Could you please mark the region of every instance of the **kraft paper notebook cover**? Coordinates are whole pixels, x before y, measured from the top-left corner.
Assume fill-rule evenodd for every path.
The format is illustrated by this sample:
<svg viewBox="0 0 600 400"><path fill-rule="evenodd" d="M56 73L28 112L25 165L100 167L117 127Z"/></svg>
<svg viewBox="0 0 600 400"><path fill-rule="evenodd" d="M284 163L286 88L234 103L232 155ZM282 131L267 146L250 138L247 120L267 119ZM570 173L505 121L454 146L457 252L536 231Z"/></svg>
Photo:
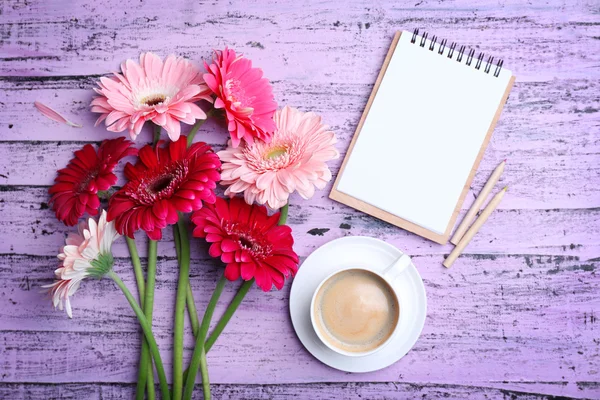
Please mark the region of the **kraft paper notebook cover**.
<svg viewBox="0 0 600 400"><path fill-rule="evenodd" d="M397 32L366 106L336 180L330 198L441 244L447 243L461 207L515 79L511 72L503 67L503 62L438 38L415 32Z"/></svg>

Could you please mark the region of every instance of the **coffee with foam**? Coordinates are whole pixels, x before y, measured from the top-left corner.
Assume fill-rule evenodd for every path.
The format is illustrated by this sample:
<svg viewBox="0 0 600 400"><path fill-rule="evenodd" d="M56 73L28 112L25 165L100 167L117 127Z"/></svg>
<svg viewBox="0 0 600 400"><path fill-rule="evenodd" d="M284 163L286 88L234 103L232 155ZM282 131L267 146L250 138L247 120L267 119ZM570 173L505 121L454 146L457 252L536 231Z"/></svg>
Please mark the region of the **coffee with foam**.
<svg viewBox="0 0 600 400"><path fill-rule="evenodd" d="M343 351L360 353L372 351L386 342L393 333L398 323L399 317L399 303L394 291L384 279L376 274L362 269L349 269L338 273L329 278L321 287L316 295L313 312L315 324L322 338L331 346Z"/></svg>

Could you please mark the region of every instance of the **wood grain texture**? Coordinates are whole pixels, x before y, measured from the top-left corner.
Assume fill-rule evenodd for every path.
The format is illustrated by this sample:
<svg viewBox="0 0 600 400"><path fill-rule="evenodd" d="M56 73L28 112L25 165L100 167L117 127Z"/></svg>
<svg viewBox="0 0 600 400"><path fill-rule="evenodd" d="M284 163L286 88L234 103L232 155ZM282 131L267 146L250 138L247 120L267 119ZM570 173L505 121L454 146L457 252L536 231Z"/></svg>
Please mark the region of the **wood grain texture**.
<svg viewBox="0 0 600 400"><path fill-rule="evenodd" d="M228 385L218 384L212 385L213 398L228 400L286 400L290 398L322 400L339 400L341 392L348 398L360 398L372 400L389 400L406 398L463 400L490 399L549 400L557 399L557 397L530 393L526 391L469 386L451 385L425 385L417 383L338 383L272 385ZM0 384L0 396L18 400L23 400L47 396L52 399L77 400L83 398L100 398L104 400L113 400L131 398L135 395L135 386L131 384L97 384L93 383L71 384ZM192 398L196 400L202 399L201 390L198 386ZM578 385L584 388L598 385L582 382Z"/></svg>
<svg viewBox="0 0 600 400"><path fill-rule="evenodd" d="M500 209L493 214L467 248L468 253L497 254L537 254L576 255L585 258L595 258L600 252L599 234L600 208ZM295 241L294 248L299 255L306 256L319 246L333 239L348 235L363 235L377 237L406 250L410 255L421 254L447 254L452 249L450 245L440 246L345 206L337 205L326 198L327 188L319 193L308 203L293 195L288 221L293 229ZM0 192L0 211L3 215L0 227L11 239L0 242L0 253L10 253L44 255L55 254L62 244L68 229L55 218L51 210L47 208L47 187L4 186ZM162 241L158 243L160 255L175 256L171 229L165 229ZM115 255L123 257L129 256L125 241L117 241L113 248ZM146 241L144 234L137 234L137 242L144 253ZM201 244L192 247L192 254L198 257L202 248ZM504 203L508 203L511 193L507 193ZM33 240L35 247L30 245Z"/></svg>
<svg viewBox="0 0 600 400"><path fill-rule="evenodd" d="M428 316L422 336L413 350L400 362L382 371L355 375L335 371L316 362L302 347L295 336L287 314L288 285L282 292L272 292L268 297L256 290L250 293L230 325L209 355L212 381L216 383L280 383L366 381L429 382L478 386L482 384L481 375L485 376L485 385L500 388L536 387L533 382L563 382L545 393L590 395L589 391L575 390L574 383L585 377L594 383L599 354L596 324L600 279L596 273L599 261L560 256L470 255L462 257L462 266L440 277L439 256L416 256L415 261L425 281L429 302ZM2 352L4 382L70 382L74 381L131 382L135 380L135 354L139 338L137 323L125 301L110 281L88 281L74 299L75 317L69 321L62 312L53 312L38 292L39 286L50 281L47 271L53 261L49 257L19 256L4 256L0 279L7 284L0 298L0 317L4 348ZM168 366L170 360L172 313L177 272L175 259L160 259L155 318L157 338ZM192 282L199 306L204 307L221 269L212 260L194 260ZM118 259L116 269L130 287L134 287L133 277L127 259ZM234 294L235 285L228 285L219 313ZM28 270L16 275L13 266L28 265ZM192 342L188 335L185 348L190 351ZM236 374L231 373L231 364L236 365ZM57 354L66 362L56 363ZM44 345L40 347L40 334L44 339Z"/></svg>
<svg viewBox="0 0 600 400"><path fill-rule="evenodd" d="M73 299L74 319L52 309L39 288L50 281L57 262L55 256L69 230L56 221L47 206L47 190L56 173L82 144L120 135L93 126L96 116L87 111L95 82L141 51L152 50L164 55L174 52L198 62L209 57L211 49L228 45L249 56L272 81L277 102L320 113L338 135L340 151L344 156L395 31L417 27L501 58L518 77L462 209L463 215L499 160L509 158L501 183L511 186L504 200L452 269L446 272L440 263L452 247L440 246L327 199L331 184L309 201L292 196L289 221L301 259L326 242L347 235L366 235L383 239L412 254L427 288L429 310L423 335L405 359L384 370L367 374L345 374L322 365L305 351L294 334L288 315L289 283L282 291L265 294L253 289L208 357L215 399L464 398L544 399L553 396L600 398L600 338L597 320L600 307L600 156L600 11L594 2L553 0L528 4L515 0L383 1L313 1L310 5L290 0L203 1L147 0L126 4L117 0L78 1L5 0L0 9L0 378L0 398L116 399L133 397L140 334L133 315L111 281L87 281ZM170 229L160 243L155 326L164 360L169 368L176 265ZM206 303L222 267L207 257L204 244L192 244L192 283L200 310ZM40 116L32 106L37 99L85 126L81 130L59 125ZM135 287L124 242L115 244L116 268L128 286ZM209 121L197 137L220 149L227 139L222 127ZM228 284L216 314L221 313L235 292L236 284ZM145 239L139 235L140 252L145 255ZM342 160L331 163L334 177ZM151 139L147 129L138 145ZM191 351L192 340L186 336L186 351Z"/></svg>

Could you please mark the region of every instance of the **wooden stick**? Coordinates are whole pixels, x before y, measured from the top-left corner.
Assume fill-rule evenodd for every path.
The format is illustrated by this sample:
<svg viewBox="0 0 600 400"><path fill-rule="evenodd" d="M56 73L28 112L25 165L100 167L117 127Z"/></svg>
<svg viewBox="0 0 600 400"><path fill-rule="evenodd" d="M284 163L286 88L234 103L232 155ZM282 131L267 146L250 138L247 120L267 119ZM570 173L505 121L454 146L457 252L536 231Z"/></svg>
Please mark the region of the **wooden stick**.
<svg viewBox="0 0 600 400"><path fill-rule="evenodd" d="M505 188L495 195L473 224L467 231L461 240L445 260L443 264L446 268L450 268L454 262L488 218L497 207L507 190L507 186Z"/></svg>
<svg viewBox="0 0 600 400"><path fill-rule="evenodd" d="M456 245L458 244L477 214L480 209L502 174L506 163L506 158L495 169L475 200L451 239L450 242Z"/></svg>

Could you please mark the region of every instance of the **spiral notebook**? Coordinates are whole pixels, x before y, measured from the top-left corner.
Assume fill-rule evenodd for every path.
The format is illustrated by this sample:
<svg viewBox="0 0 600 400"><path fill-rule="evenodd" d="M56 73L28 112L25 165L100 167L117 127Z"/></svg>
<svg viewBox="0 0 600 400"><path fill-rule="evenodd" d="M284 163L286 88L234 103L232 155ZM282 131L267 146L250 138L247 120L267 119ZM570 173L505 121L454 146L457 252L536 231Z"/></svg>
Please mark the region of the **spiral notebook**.
<svg viewBox="0 0 600 400"><path fill-rule="evenodd" d="M461 207L515 79L511 72L503 67L502 61L467 48L415 30L396 33L330 195L333 199L441 244L447 243Z"/></svg>

